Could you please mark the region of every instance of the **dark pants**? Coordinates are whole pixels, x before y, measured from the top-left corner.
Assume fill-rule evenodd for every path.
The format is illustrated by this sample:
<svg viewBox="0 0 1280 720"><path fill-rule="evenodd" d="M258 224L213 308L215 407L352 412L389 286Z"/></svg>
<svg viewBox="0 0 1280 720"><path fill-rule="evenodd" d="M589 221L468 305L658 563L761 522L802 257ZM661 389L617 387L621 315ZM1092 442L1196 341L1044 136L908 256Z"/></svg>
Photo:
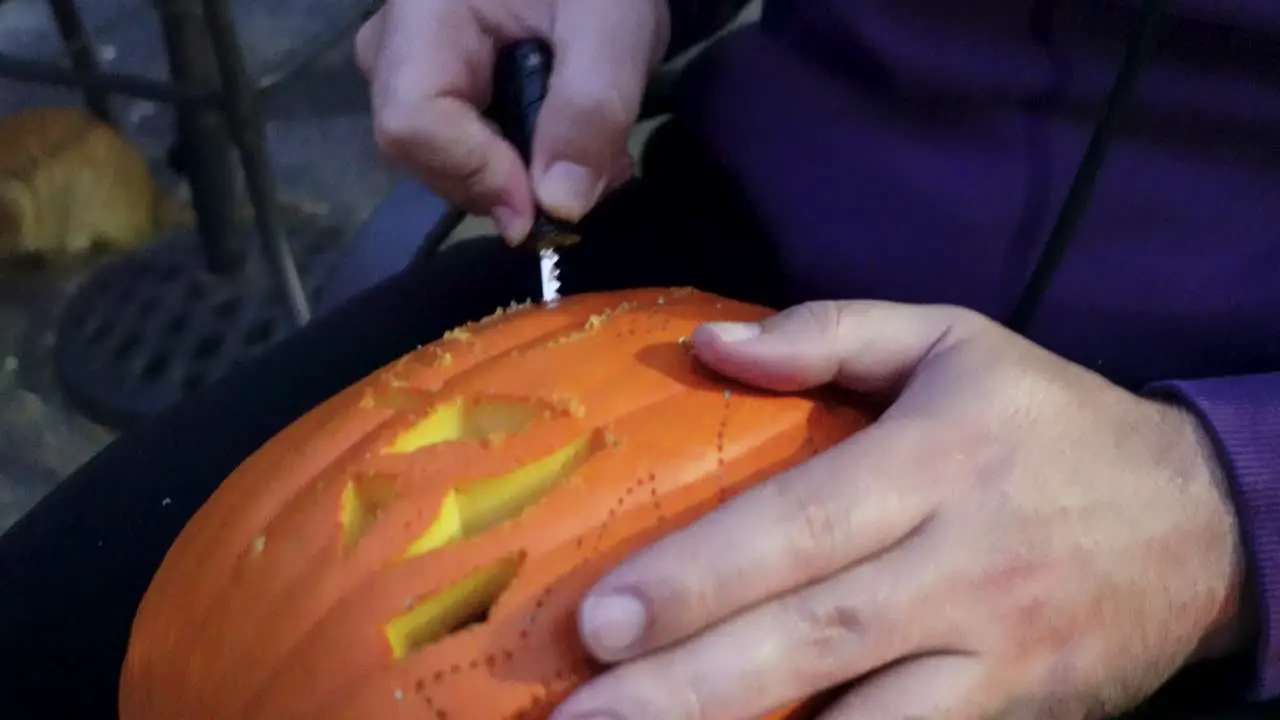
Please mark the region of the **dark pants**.
<svg viewBox="0 0 1280 720"><path fill-rule="evenodd" d="M46 718L88 720L115 717L118 678L136 606L169 546L189 518L243 459L299 416L360 378L455 326L515 301L539 296L537 263L533 253L508 249L495 238L464 243L418 263L363 294L184 403L113 443L52 492L0 539L0 719ZM720 174L677 129L668 128L652 141L641 180L609 197L582 226L584 241L563 251L561 268L567 294L632 287L691 285L741 299L779 307L797 299L775 274L776 265L743 204L736 201ZM1178 714L1159 710L1152 717L1169 718Z"/></svg>

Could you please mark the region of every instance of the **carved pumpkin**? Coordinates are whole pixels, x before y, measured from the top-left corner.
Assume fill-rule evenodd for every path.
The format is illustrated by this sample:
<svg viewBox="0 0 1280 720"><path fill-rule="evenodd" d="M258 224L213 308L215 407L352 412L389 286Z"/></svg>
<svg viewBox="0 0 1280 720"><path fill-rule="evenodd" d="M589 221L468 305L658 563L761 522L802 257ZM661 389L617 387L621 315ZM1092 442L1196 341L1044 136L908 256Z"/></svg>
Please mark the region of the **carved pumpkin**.
<svg viewBox="0 0 1280 720"><path fill-rule="evenodd" d="M577 642L575 611L584 592L620 559L712 509L746 487L810 457L866 425L868 415L831 397L777 395L747 390L701 368L684 339L705 320L759 320L770 311L691 290L646 290L572 297L553 307L518 307L456 330L370 376L303 417L247 459L193 517L166 556L137 612L121 681L120 708L123 720L422 718L489 720L542 717L597 670Z"/></svg>

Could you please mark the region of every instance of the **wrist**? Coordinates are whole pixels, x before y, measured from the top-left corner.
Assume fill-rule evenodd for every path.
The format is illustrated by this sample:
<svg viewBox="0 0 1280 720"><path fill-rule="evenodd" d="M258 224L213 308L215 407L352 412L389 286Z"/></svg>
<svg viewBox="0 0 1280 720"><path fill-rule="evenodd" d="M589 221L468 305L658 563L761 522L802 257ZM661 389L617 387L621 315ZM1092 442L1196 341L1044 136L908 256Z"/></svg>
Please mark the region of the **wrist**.
<svg viewBox="0 0 1280 720"><path fill-rule="evenodd" d="M1167 450L1171 461L1170 472L1195 486L1203 501L1192 504L1192 511L1201 515L1197 523L1208 528L1213 541L1206 543L1209 547L1188 547L1189 552L1211 552L1222 555L1218 572L1205 580L1211 587L1215 601L1211 613L1200 621L1204 629L1201 639L1190 658L1192 662L1225 658L1246 649L1256 633L1256 617L1247 592L1247 563L1239 524L1234 507L1229 482L1215 446L1209 434L1194 414L1179 405L1160 403L1169 435Z"/></svg>

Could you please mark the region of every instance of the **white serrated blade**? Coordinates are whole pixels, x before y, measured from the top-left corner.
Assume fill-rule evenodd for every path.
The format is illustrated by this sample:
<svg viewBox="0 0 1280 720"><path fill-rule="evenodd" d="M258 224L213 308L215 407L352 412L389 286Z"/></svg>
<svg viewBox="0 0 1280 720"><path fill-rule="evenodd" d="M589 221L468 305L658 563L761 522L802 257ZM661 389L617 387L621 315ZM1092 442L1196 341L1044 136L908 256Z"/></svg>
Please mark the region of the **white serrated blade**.
<svg viewBox="0 0 1280 720"><path fill-rule="evenodd" d="M539 249L539 261L540 265L542 300L543 304L554 303L560 299L560 285L558 264L559 256L555 249L548 247Z"/></svg>

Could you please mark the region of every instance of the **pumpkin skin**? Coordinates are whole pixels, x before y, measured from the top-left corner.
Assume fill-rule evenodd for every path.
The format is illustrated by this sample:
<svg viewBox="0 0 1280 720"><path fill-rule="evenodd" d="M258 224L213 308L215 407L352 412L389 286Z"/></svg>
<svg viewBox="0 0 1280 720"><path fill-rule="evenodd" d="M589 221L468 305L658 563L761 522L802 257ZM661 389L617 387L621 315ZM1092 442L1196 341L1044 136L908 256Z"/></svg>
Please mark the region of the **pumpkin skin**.
<svg viewBox="0 0 1280 720"><path fill-rule="evenodd" d="M452 332L375 373L306 414L247 459L194 515L170 549L137 610L121 680L119 707L122 720L436 718L486 720L545 718L573 689L600 671L578 643L575 613L584 591L626 556L704 514L747 487L805 460L866 426L871 414L833 394L783 395L750 390L698 365L685 340L702 322L760 320L773 311L691 290L653 289L568 297L552 307L518 306ZM806 711L790 707L769 717L793 719Z"/></svg>

